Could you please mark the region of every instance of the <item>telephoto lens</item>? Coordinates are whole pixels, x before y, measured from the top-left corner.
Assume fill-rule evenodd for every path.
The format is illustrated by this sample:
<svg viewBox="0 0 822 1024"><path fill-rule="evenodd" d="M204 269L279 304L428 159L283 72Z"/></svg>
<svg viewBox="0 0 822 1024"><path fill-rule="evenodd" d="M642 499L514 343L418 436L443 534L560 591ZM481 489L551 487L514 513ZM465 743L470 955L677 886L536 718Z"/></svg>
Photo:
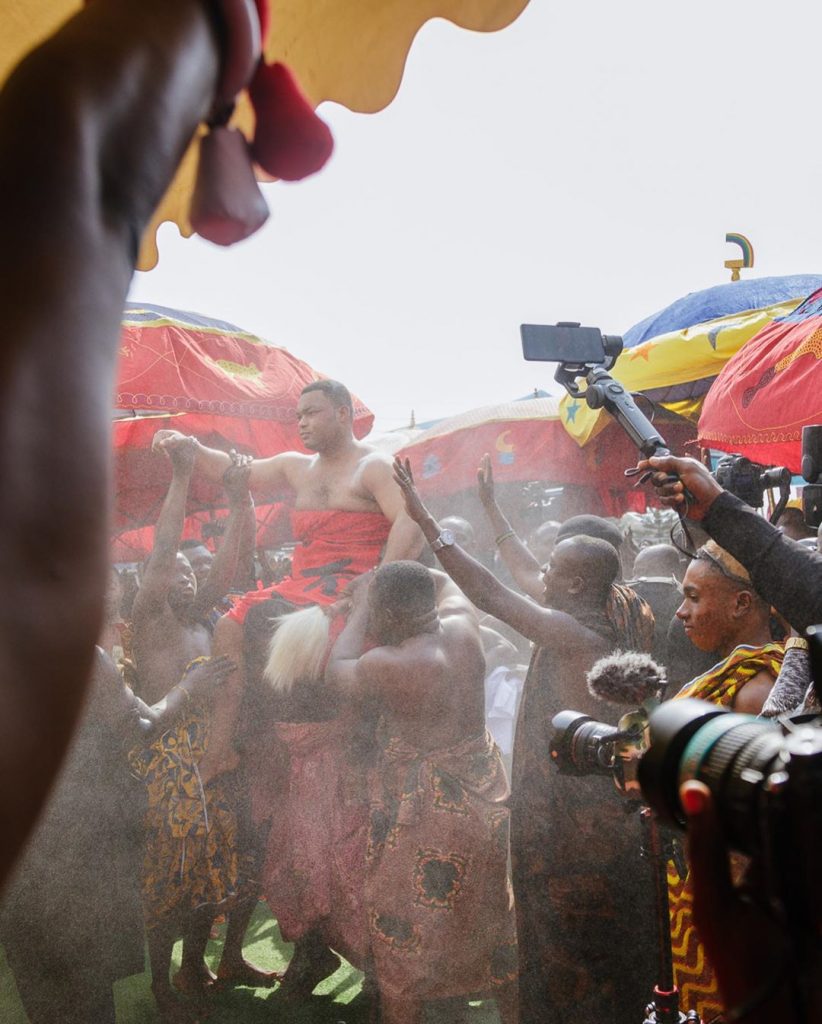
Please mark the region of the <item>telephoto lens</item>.
<svg viewBox="0 0 822 1024"><path fill-rule="evenodd" d="M773 855L782 838L799 830L818 831L819 814L814 797L822 780L822 729L820 719L782 724L732 712L697 699L664 702L649 718L650 745L639 765L639 780L644 797L662 820L683 827L686 819L679 798L679 788L686 780L699 780L710 788L727 843L733 848L751 856Z"/></svg>
<svg viewBox="0 0 822 1024"><path fill-rule="evenodd" d="M570 710L559 712L552 720L553 730L549 754L561 773L580 776L594 774L612 775L614 766L614 741L621 731L617 727L596 721L584 714Z"/></svg>

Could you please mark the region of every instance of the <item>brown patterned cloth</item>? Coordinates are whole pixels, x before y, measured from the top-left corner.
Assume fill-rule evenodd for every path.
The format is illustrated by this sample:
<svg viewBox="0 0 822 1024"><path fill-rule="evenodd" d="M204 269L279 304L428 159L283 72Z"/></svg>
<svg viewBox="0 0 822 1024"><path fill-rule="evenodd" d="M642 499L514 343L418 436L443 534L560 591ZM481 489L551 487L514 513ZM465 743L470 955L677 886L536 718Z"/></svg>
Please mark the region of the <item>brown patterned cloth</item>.
<svg viewBox="0 0 822 1024"><path fill-rule="evenodd" d="M655 621L653 612L649 604L628 585L613 583L606 607L606 616L617 637L619 647L624 651L630 650L649 653L653 648L655 629Z"/></svg>
<svg viewBox="0 0 822 1024"><path fill-rule="evenodd" d="M147 748L136 748L128 755L132 773L146 784L148 805L145 817L146 843L141 879L146 927L153 927L205 905L222 905L237 894L239 878L236 813L228 794L220 779L213 780L203 787L197 767L208 743L208 716L200 703L192 701L185 716ZM186 672L205 658L196 658L187 667Z"/></svg>
<svg viewBox="0 0 822 1024"><path fill-rule="evenodd" d="M509 788L498 750L487 732L446 749L423 752L396 738L385 738L379 762L371 774L371 815L368 845L367 901L376 975L380 991L395 998L427 1001L489 992L516 979L516 940L511 888L507 865L509 814L506 804Z"/></svg>

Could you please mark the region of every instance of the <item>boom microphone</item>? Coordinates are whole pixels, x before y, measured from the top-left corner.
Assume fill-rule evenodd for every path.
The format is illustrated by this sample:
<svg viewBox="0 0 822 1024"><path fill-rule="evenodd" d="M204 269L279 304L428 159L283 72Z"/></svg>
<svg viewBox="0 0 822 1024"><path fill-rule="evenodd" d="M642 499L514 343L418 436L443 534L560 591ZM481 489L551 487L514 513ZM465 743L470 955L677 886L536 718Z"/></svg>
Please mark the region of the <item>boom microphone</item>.
<svg viewBox="0 0 822 1024"><path fill-rule="evenodd" d="M592 696L609 703L636 707L649 698L660 699L667 684L666 669L646 654L634 651L616 652L597 661L587 674L588 689Z"/></svg>

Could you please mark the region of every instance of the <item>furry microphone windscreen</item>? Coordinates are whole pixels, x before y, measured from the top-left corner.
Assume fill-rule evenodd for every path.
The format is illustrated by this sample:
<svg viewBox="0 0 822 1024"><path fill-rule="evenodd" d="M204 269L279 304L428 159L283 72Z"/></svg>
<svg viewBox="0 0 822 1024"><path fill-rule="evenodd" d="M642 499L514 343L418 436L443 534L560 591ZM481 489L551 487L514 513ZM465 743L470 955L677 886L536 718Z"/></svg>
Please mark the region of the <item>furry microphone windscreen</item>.
<svg viewBox="0 0 822 1024"><path fill-rule="evenodd" d="M637 706L650 697L659 697L667 682L666 670L647 654L631 651L625 652L617 651L612 654L597 661L587 675L588 688L592 696L609 703L622 705Z"/></svg>

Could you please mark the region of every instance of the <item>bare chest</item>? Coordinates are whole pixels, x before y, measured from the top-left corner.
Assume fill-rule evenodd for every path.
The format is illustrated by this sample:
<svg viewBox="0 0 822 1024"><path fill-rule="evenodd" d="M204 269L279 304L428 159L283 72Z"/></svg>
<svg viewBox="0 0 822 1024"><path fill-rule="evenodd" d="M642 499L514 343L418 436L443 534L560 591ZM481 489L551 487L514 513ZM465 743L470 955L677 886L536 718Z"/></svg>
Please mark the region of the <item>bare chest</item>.
<svg viewBox="0 0 822 1024"><path fill-rule="evenodd" d="M207 628L199 623L182 623L167 610L164 615L160 615L136 629L134 639L134 650L138 677L140 681L141 696L152 703L162 698L182 677L188 665L196 658L211 655L211 637Z"/></svg>
<svg viewBox="0 0 822 1024"><path fill-rule="evenodd" d="M347 511L379 511L378 505L374 497L363 484L361 459L338 467L324 466L319 460L314 464L307 466L300 476L295 489L295 504L297 509L337 509Z"/></svg>

